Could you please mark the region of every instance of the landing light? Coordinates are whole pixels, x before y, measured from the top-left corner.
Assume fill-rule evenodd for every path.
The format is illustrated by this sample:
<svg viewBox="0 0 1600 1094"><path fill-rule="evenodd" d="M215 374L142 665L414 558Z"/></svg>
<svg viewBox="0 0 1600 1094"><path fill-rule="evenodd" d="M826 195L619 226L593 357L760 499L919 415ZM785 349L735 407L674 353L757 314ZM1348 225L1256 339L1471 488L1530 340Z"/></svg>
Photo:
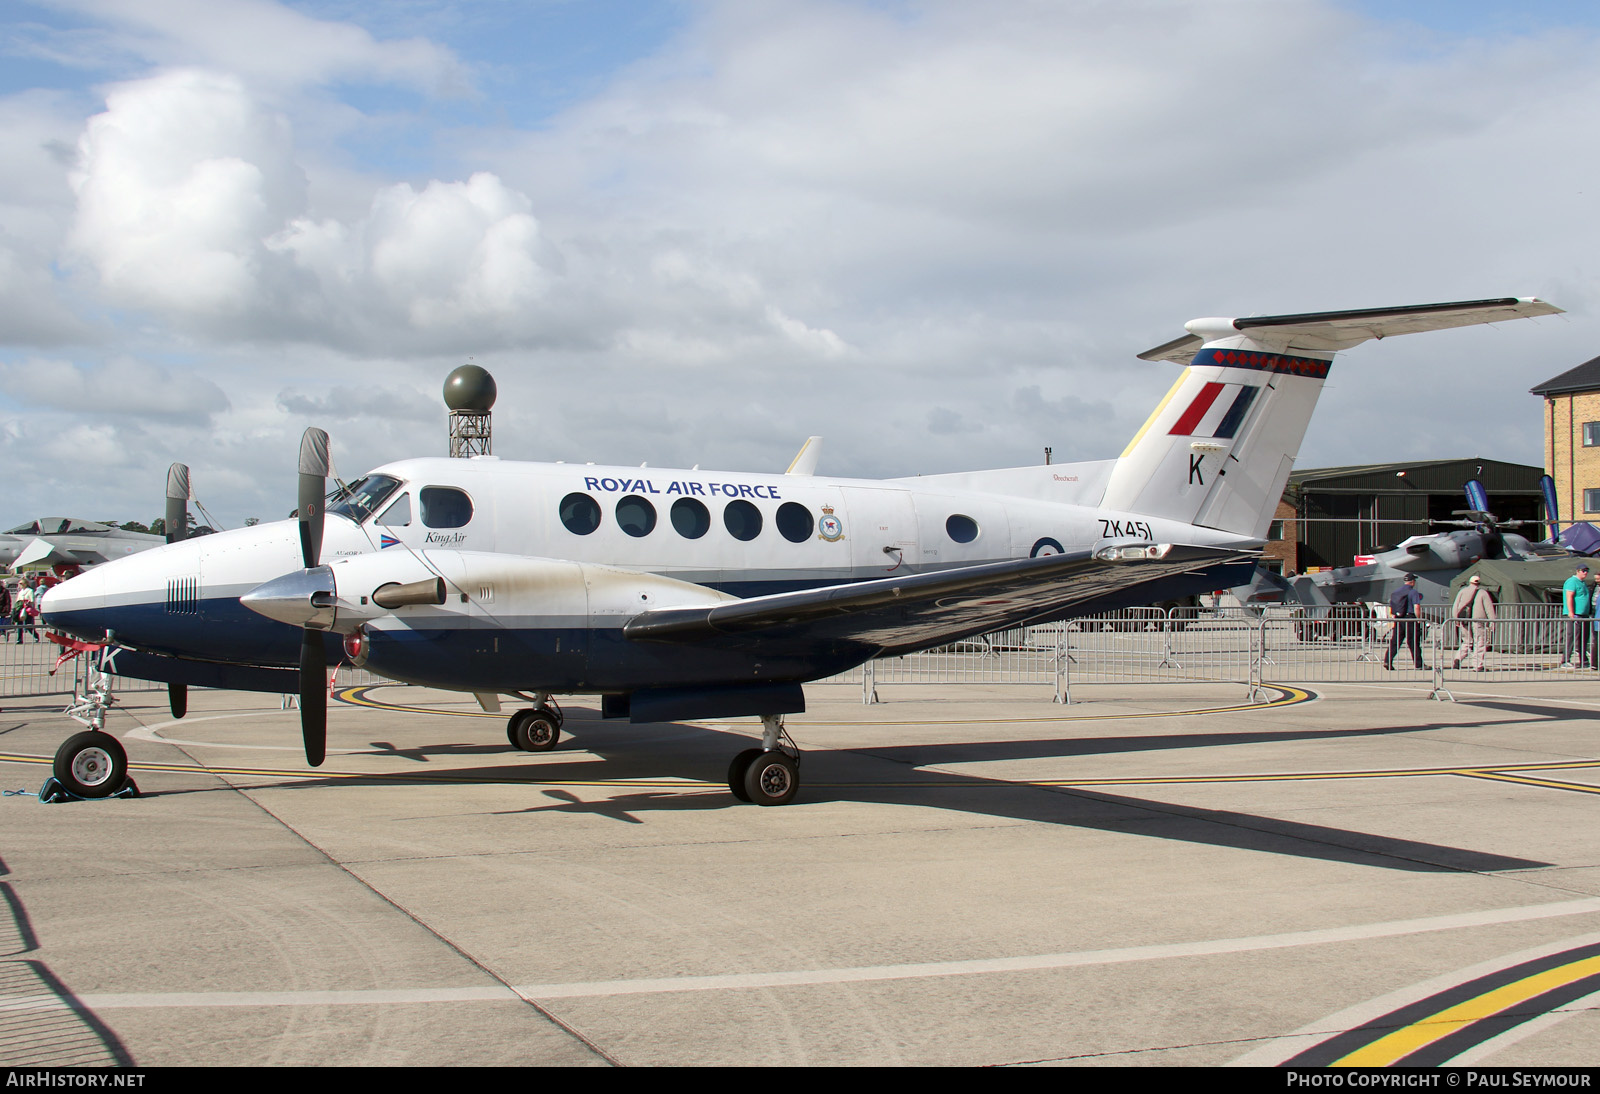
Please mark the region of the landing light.
<svg viewBox="0 0 1600 1094"><path fill-rule="evenodd" d="M1172 550L1172 544L1144 544L1138 545L1108 546L1095 551L1095 558L1101 561L1116 561L1162 559Z"/></svg>

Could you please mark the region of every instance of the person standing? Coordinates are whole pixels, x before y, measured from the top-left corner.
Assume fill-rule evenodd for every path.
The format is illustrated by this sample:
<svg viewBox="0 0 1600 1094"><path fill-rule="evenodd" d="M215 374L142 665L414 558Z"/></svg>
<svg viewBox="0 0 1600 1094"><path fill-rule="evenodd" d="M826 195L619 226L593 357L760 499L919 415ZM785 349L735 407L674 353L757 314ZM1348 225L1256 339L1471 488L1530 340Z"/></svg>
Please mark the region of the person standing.
<svg viewBox="0 0 1600 1094"><path fill-rule="evenodd" d="M1592 626L1592 587L1589 583L1589 567L1586 562L1578 565L1573 576L1567 579L1563 586L1563 605L1567 631L1562 666L1574 668L1592 665L1590 649Z"/></svg>
<svg viewBox="0 0 1600 1094"><path fill-rule="evenodd" d="M1458 593L1452 606L1452 616L1460 631L1461 643L1452 663L1452 668L1460 668L1471 657L1475 657L1474 671L1485 672L1485 656L1488 651L1497 614L1496 603L1490 591L1482 587L1480 576L1474 575Z"/></svg>
<svg viewBox="0 0 1600 1094"><path fill-rule="evenodd" d="M13 618L16 624L16 641L20 646L25 630L36 643L40 640L35 620L38 614L35 602L37 596L36 577L31 572L25 578L14 599Z"/></svg>
<svg viewBox="0 0 1600 1094"><path fill-rule="evenodd" d="M1416 588L1417 575L1407 573L1404 585L1390 596L1389 604L1394 623L1384 667L1393 671L1395 657L1401 642L1405 643L1412 653L1415 668L1424 669L1421 650L1422 628L1420 614L1422 595Z"/></svg>

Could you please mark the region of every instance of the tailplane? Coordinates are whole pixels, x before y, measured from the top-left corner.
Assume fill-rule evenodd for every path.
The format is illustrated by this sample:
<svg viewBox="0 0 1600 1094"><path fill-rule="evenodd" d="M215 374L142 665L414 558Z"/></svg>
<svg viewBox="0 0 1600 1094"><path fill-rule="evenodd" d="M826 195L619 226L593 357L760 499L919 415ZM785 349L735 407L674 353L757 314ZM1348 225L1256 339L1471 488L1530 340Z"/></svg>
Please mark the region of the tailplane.
<svg viewBox="0 0 1600 1094"><path fill-rule="evenodd" d="M1139 355L1142 360L1171 360L1188 366L1118 459L1106 488L1102 507L1177 520L1256 538L1265 536L1335 353L1371 339L1557 313L1562 310L1535 298L1503 299L1263 317L1196 319L1185 325L1189 334Z"/></svg>

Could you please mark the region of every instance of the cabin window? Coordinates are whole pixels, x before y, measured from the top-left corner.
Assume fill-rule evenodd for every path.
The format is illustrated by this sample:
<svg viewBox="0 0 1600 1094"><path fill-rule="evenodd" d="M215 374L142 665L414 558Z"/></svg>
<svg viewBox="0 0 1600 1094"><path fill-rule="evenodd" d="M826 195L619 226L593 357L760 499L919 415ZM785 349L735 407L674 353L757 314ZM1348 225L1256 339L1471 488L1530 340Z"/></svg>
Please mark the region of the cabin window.
<svg viewBox="0 0 1600 1094"><path fill-rule="evenodd" d="M629 495L620 500L616 505L615 514L618 524L626 534L636 538L647 536L654 529L657 519L657 514L652 504L645 498L635 495Z"/></svg>
<svg viewBox="0 0 1600 1094"><path fill-rule="evenodd" d="M750 502L740 499L728 503L724 510L724 524L730 534L736 539L743 541L753 541L761 532L763 521L762 516L758 508Z"/></svg>
<svg viewBox="0 0 1600 1094"><path fill-rule="evenodd" d="M963 544L972 542L979 536L979 526L973 518L960 514L953 514L946 520L946 528L947 534L952 541Z"/></svg>
<svg viewBox="0 0 1600 1094"><path fill-rule="evenodd" d="M1591 447L1600 446L1600 422L1585 422L1582 427L1583 447Z"/></svg>
<svg viewBox="0 0 1600 1094"><path fill-rule="evenodd" d="M402 493L399 498L388 507L377 519L377 524L388 527L407 527L411 522L411 509L409 493Z"/></svg>
<svg viewBox="0 0 1600 1094"><path fill-rule="evenodd" d="M711 522L709 512L704 504L693 498L680 498L673 503L670 512L671 521L674 528L683 538L698 539L704 536L709 530Z"/></svg>
<svg viewBox="0 0 1600 1094"><path fill-rule="evenodd" d="M786 540L796 543L804 542L812 537L815 527L815 521L809 510L799 503L787 502L780 506L776 514L776 524L780 533Z"/></svg>
<svg viewBox="0 0 1600 1094"><path fill-rule="evenodd" d="M422 523L428 528L456 528L465 526L472 519L473 507L471 500L465 492L456 488L431 486L420 489L419 496Z"/></svg>
<svg viewBox="0 0 1600 1094"><path fill-rule="evenodd" d="M589 535L599 527L601 516L600 506L593 497L583 493L575 492L564 496L559 507L559 516L564 526L572 533L578 535Z"/></svg>

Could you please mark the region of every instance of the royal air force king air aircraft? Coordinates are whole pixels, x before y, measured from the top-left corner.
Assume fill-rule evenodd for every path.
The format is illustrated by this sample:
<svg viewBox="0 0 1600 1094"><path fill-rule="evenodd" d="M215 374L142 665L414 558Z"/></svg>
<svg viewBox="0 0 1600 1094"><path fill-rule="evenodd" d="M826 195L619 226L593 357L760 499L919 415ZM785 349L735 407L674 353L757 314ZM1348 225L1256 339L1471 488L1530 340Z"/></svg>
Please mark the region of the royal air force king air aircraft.
<svg viewBox="0 0 1600 1094"><path fill-rule="evenodd" d="M106 564L51 590L42 607L49 627L82 640L107 640L111 672L170 683L177 715L185 685L299 693L307 762L319 766L325 751L328 665L342 656L396 681L475 693L488 710L505 694L530 702L507 725L513 743L530 751L554 747L562 731L556 694L600 695L603 715L643 722L758 715L763 740L733 759L727 781L736 797L770 806L790 801L799 785L797 755L782 718L805 709L802 686L880 656L906 654L981 633L1239 585L1248 578L1335 353L1372 339L1560 312L1537 298L1512 298L1367 310L1191 321L1184 336L1139 356L1188 366L1117 460L879 480L462 459L410 459L383 466L327 496L327 435L310 429L301 447L299 518L180 542ZM65 743L54 768L68 788L86 796L112 793L124 779L126 757L111 735L91 729Z"/></svg>

